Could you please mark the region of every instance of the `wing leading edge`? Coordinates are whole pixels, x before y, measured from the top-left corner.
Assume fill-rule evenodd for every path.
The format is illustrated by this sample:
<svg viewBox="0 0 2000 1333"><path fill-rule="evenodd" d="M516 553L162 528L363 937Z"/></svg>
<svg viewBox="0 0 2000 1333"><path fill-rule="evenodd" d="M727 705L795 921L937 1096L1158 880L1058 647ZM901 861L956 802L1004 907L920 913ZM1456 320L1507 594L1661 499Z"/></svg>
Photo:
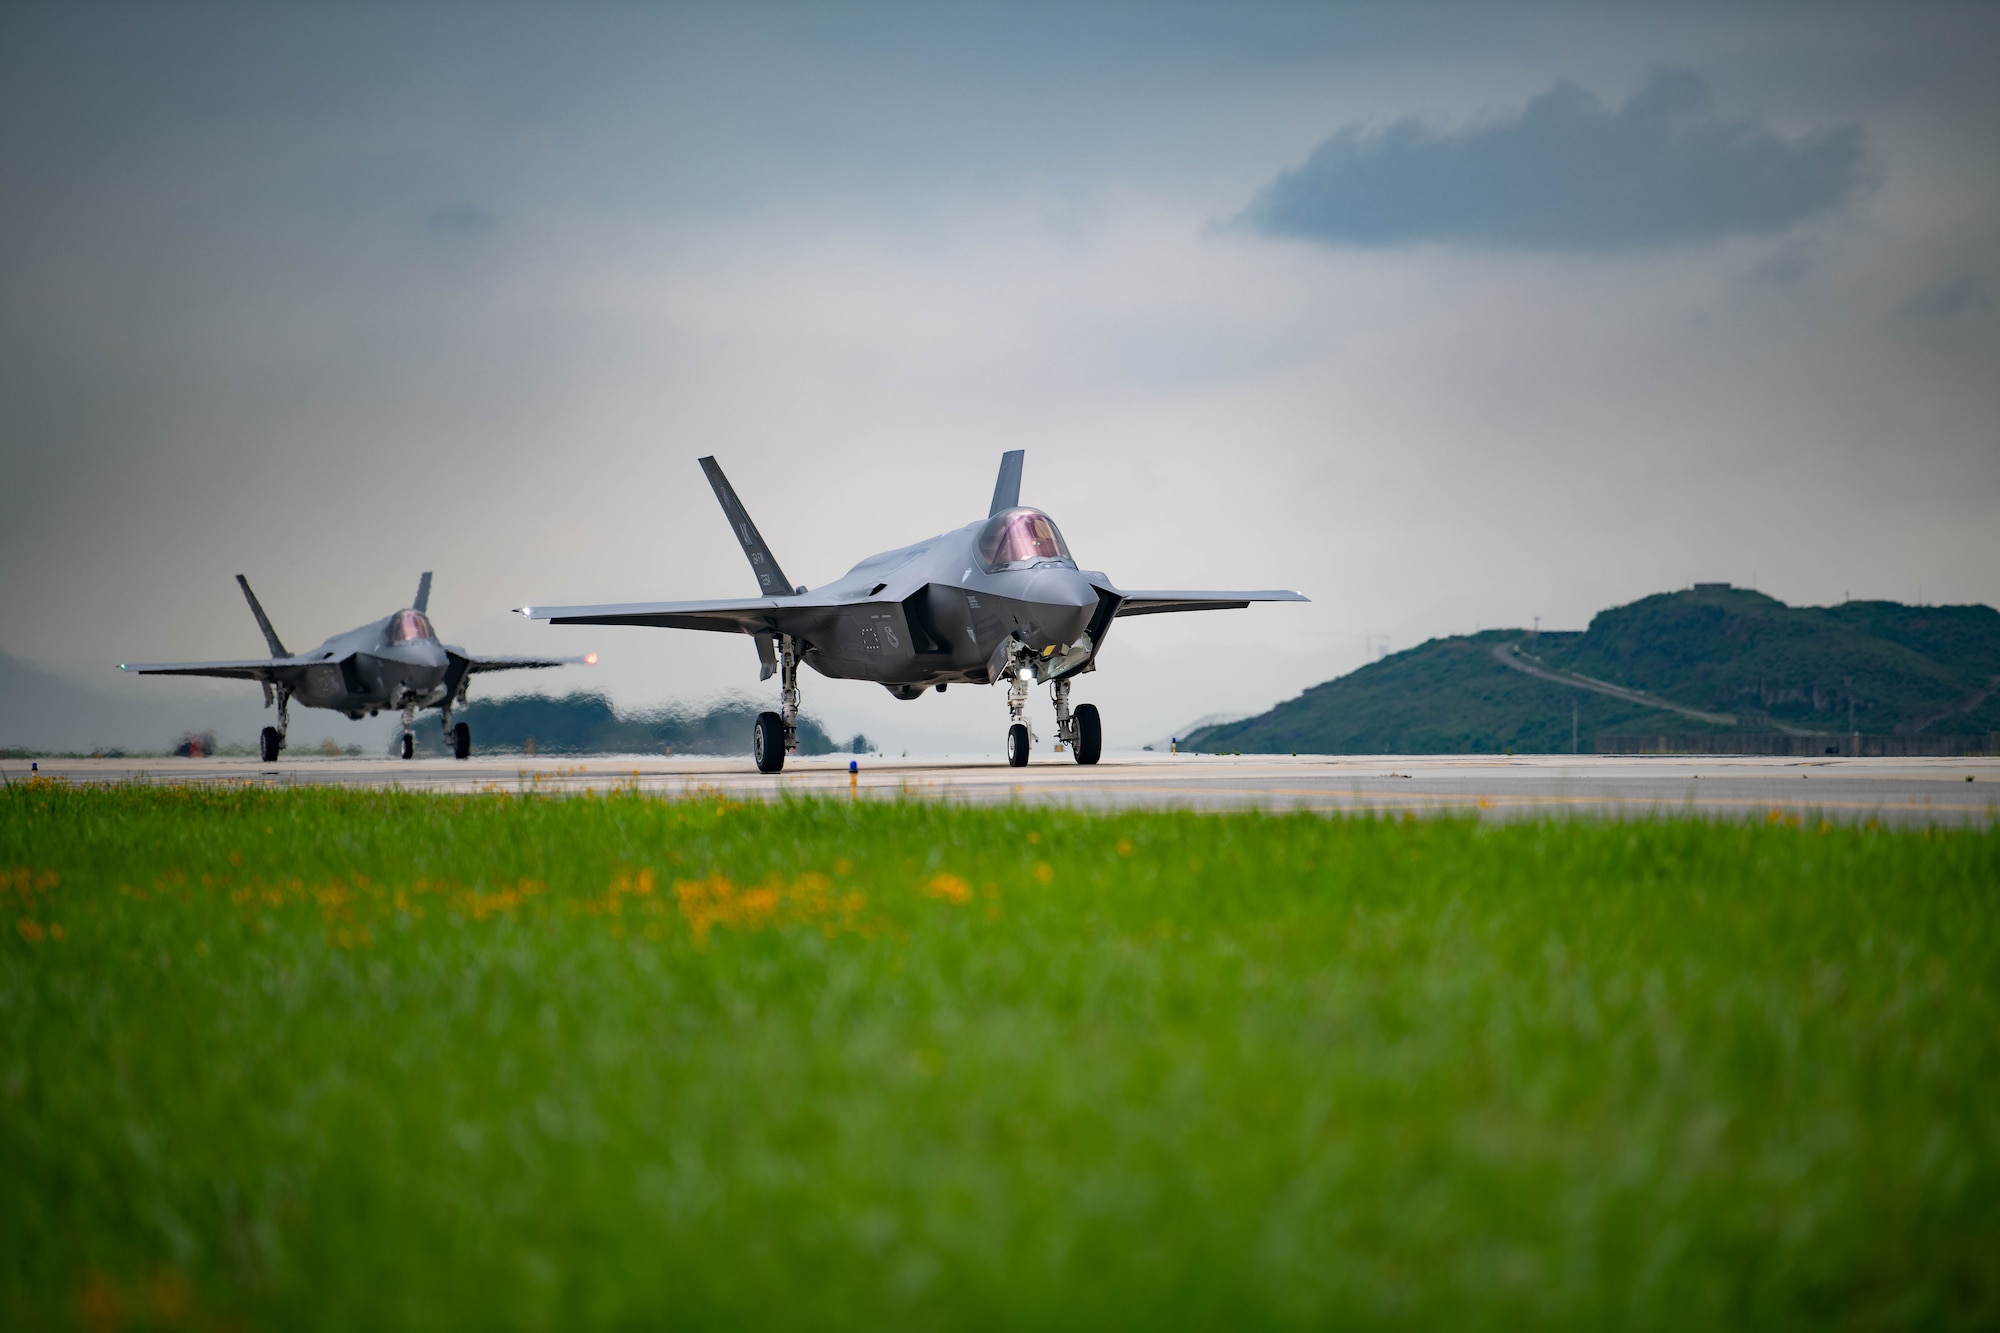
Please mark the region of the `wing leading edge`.
<svg viewBox="0 0 2000 1333"><path fill-rule="evenodd" d="M283 681L303 673L310 663L295 658L263 659L182 663L119 663L120 670L146 675L168 675L201 676L268 681Z"/></svg>
<svg viewBox="0 0 2000 1333"><path fill-rule="evenodd" d="M1310 602L1309 598L1290 590L1217 591L1204 590L1109 590L1121 599L1114 615L1118 617L1203 610L1244 609L1254 602Z"/></svg>
<svg viewBox="0 0 2000 1333"><path fill-rule="evenodd" d="M527 618L558 624L643 626L754 634L789 631L785 626L814 618L847 602L797 597L520 608Z"/></svg>

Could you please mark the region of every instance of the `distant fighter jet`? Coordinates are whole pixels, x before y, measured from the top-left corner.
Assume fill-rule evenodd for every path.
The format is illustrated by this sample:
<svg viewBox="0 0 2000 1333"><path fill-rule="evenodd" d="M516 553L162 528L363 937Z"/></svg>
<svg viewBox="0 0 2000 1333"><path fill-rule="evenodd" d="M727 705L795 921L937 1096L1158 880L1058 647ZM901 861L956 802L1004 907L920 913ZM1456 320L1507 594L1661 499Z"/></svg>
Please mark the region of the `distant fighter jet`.
<svg viewBox="0 0 2000 1333"><path fill-rule="evenodd" d="M881 682L899 699L915 699L932 685L1009 683L1008 763L1023 767L1034 739L1024 711L1031 681L1052 684L1058 752L1067 745L1079 764L1095 764L1101 754L1101 722L1095 705L1069 706L1073 678L1095 669L1111 624L1120 617L1171 612L1242 608L1253 602L1305 602L1302 594L1283 590L1242 591L1122 590L1101 572L1080 571L1049 515L1018 504L1024 450L1004 453L988 518L911 546L873 556L815 592L789 582L713 457L699 460L760 583L760 599L521 608L524 615L558 624L637 625L749 634L755 641L764 680L781 673L781 711L761 713L753 728L753 754L759 771L777 773L797 744L798 664L802 659L826 677Z"/></svg>
<svg viewBox="0 0 2000 1333"><path fill-rule="evenodd" d="M289 704L295 697L303 706L341 711L354 720L386 708L403 712L402 758L414 756L413 726L418 709L438 707L456 759L470 756L470 730L465 722L452 723L452 709L465 701L470 675L488 672L596 663L595 653L580 657L475 657L456 647L439 643L426 613L433 574L424 572L412 607L328 639L318 648L302 654L288 653L243 575L235 576L272 653L271 659L154 664L120 664L120 669L146 675L208 676L256 680L262 684L266 708L276 704L278 725L261 730L261 760L273 764L286 743Z"/></svg>

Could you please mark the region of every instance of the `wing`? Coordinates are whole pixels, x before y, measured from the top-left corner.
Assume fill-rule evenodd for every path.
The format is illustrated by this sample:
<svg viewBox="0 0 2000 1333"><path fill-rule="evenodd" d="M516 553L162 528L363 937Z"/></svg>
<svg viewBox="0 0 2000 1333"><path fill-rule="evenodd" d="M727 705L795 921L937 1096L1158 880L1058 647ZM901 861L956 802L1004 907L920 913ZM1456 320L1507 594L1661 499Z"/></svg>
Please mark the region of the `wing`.
<svg viewBox="0 0 2000 1333"><path fill-rule="evenodd" d="M121 670L147 675L172 675L218 677L274 682L296 679L310 664L289 658L186 663L119 664Z"/></svg>
<svg viewBox="0 0 2000 1333"><path fill-rule="evenodd" d="M595 653L581 656L550 657L504 656L466 657L467 667L466 674L477 674L491 672L526 669L541 669L572 665L595 665L596 657Z"/></svg>
<svg viewBox="0 0 2000 1333"><path fill-rule="evenodd" d="M447 645L448 665L437 702L426 707L442 707L457 698L468 677L473 674L511 670L551 668L575 664L596 665L596 653L579 656L551 657L525 656L496 656L474 657L455 647Z"/></svg>
<svg viewBox="0 0 2000 1333"><path fill-rule="evenodd" d="M1302 594L1288 590L1220 591L1184 590L1120 590L1115 594L1122 599L1114 613L1117 617L1190 611L1230 609L1242 609L1254 602L1309 602Z"/></svg>
<svg viewBox="0 0 2000 1333"><path fill-rule="evenodd" d="M525 607L520 610L529 618L557 624L583 624L660 627L749 634L791 633L813 624L851 599L838 601L798 596L793 597L619 604L585 606Z"/></svg>

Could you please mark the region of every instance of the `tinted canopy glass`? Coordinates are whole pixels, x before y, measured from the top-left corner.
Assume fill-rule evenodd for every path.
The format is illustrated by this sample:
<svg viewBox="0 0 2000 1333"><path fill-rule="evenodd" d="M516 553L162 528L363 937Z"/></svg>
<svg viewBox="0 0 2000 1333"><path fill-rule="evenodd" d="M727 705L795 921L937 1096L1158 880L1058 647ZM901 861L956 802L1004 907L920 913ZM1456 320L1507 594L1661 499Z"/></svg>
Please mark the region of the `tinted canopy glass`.
<svg viewBox="0 0 2000 1333"><path fill-rule="evenodd" d="M977 544L979 556L988 569L1046 559L1069 559L1069 552L1058 530L1046 514L1034 509L1014 508L1001 511L990 518L980 532Z"/></svg>
<svg viewBox="0 0 2000 1333"><path fill-rule="evenodd" d="M432 627L426 616L414 610L404 610L391 619L389 633L389 643L398 643L413 640L435 638Z"/></svg>

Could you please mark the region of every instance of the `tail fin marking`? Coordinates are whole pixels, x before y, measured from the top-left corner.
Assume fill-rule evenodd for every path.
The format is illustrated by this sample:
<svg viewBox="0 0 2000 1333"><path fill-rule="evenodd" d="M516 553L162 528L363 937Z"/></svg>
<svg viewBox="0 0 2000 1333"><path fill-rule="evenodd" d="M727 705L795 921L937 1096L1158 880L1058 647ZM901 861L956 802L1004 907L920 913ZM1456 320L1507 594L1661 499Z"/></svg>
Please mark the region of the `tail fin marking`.
<svg viewBox="0 0 2000 1333"><path fill-rule="evenodd" d="M698 460L760 584L760 591L767 596L793 596L796 591L778 564L713 456Z"/></svg>

